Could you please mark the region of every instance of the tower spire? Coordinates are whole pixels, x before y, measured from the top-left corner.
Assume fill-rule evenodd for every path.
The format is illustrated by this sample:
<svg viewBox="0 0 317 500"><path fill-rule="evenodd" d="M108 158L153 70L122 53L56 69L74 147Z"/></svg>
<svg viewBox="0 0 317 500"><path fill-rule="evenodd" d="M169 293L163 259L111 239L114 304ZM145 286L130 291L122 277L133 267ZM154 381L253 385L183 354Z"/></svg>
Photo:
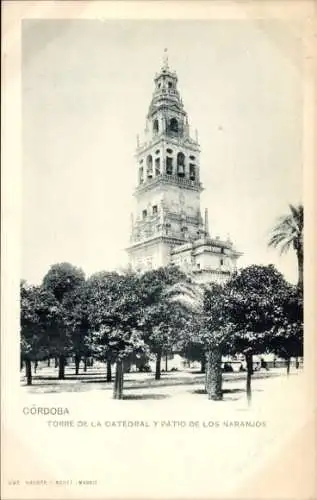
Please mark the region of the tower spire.
<svg viewBox="0 0 317 500"><path fill-rule="evenodd" d="M167 69L169 68L168 61L168 49L166 48L164 49L163 60L163 69Z"/></svg>

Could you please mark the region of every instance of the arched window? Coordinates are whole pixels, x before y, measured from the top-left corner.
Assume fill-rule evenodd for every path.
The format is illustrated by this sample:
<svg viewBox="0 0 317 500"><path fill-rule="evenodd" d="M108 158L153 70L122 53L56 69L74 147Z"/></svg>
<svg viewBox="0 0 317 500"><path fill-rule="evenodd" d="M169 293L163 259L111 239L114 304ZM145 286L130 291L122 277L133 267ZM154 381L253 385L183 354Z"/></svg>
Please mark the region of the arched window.
<svg viewBox="0 0 317 500"><path fill-rule="evenodd" d="M173 158L171 157L166 157L166 172L168 175L172 175L173 173Z"/></svg>
<svg viewBox="0 0 317 500"><path fill-rule="evenodd" d="M196 171L195 166L194 164L190 164L190 180L194 181L196 178Z"/></svg>
<svg viewBox="0 0 317 500"><path fill-rule="evenodd" d="M155 161L155 173L156 177L158 175L160 175L160 158L156 158Z"/></svg>
<svg viewBox="0 0 317 500"><path fill-rule="evenodd" d="M171 132L178 133L179 128L178 126L178 122L176 118L172 118L170 121L169 128Z"/></svg>
<svg viewBox="0 0 317 500"><path fill-rule="evenodd" d="M147 177L150 178L153 176L153 160L151 155L148 155L147 158Z"/></svg>
<svg viewBox="0 0 317 500"><path fill-rule="evenodd" d="M153 132L155 135L158 134L159 130L159 123L157 119L155 119L153 123Z"/></svg>
<svg viewBox="0 0 317 500"><path fill-rule="evenodd" d="M181 152L180 151L177 155L177 175L180 177L184 177L185 175L185 155Z"/></svg>
<svg viewBox="0 0 317 500"><path fill-rule="evenodd" d="M143 168L142 166L139 170L139 181L141 185L144 181L144 173Z"/></svg>

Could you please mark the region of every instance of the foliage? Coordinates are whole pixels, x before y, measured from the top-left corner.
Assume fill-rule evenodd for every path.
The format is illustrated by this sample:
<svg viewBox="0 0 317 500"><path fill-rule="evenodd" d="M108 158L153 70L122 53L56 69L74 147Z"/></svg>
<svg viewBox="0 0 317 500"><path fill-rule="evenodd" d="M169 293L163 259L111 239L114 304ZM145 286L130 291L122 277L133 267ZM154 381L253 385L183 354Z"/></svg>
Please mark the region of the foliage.
<svg viewBox="0 0 317 500"><path fill-rule="evenodd" d="M271 335L269 340L270 348L274 353L283 358L287 359L293 356L303 356L303 298L298 287L290 286L282 301L274 319L274 325L271 331Z"/></svg>
<svg viewBox="0 0 317 500"><path fill-rule="evenodd" d="M171 303L176 303L180 305L187 314L187 325L186 334L183 340L183 346L186 350L191 344L201 344L206 352L213 347L218 347L223 344L231 332L232 326L228 320L226 313L225 302L226 298L223 285L215 283L201 284L196 283L188 277L186 281L170 287L167 294Z"/></svg>
<svg viewBox="0 0 317 500"><path fill-rule="evenodd" d="M62 302L67 293L71 292L79 286L83 284L85 280L84 272L80 269L70 264L71 263L59 263L51 266L51 267L45 276L43 280L43 287L51 291L59 302Z"/></svg>
<svg viewBox="0 0 317 500"><path fill-rule="evenodd" d="M75 320L76 314L81 307L81 302L75 299L77 290L85 284L85 277L82 270L68 263L60 263L52 266L44 277L42 286L44 290L49 291L55 298L59 305L61 314L61 320L58 326L50 337L50 354L55 355L64 356L72 352L72 346L75 332L78 333L78 317L77 324Z"/></svg>
<svg viewBox="0 0 317 500"><path fill-rule="evenodd" d="M142 303L140 295L139 279L136 275L131 273L123 274L102 272L94 275L87 280L88 306L87 304L88 319L90 326L90 331L88 341L90 345L94 356L98 359L116 361L129 358L134 353L142 353L146 351L146 346L143 340L140 325L140 320L142 312Z"/></svg>
<svg viewBox="0 0 317 500"><path fill-rule="evenodd" d="M23 359L29 359L33 360L42 359L49 354L51 343L57 330L59 329L62 318L61 309L53 294L39 286L29 286L26 282L22 282L20 286L20 313L21 335L21 355Z"/></svg>
<svg viewBox="0 0 317 500"><path fill-rule="evenodd" d="M278 222L273 229L273 232L268 245L280 248L281 253L285 253L292 247L296 251L303 247L304 214L302 205L294 206L290 204L289 206L290 210L290 214L280 217Z"/></svg>
<svg viewBox="0 0 317 500"><path fill-rule="evenodd" d="M91 351L87 342L89 329L88 308L88 296L86 284L79 285L79 286L65 294L63 302L63 312L64 326L68 333L71 346L71 350L79 359L90 355Z"/></svg>
<svg viewBox="0 0 317 500"><path fill-rule="evenodd" d="M177 304L172 304L167 299L165 293L168 288L186 277L175 265L171 265L164 268L160 268L143 273L140 277L140 289L141 299L143 306L141 322L145 340L153 353L161 353L163 350L170 351L178 340L177 335L183 330L185 323L184 318Z"/></svg>
<svg viewBox="0 0 317 500"><path fill-rule="evenodd" d="M271 237L269 241L269 246L280 247L281 254L286 252L291 248L295 249L298 263L298 285L302 290L303 286L303 264L304 258L303 249L304 227L304 212L303 205L294 206L294 205L289 204L290 213L284 216L280 217L275 227L273 228Z"/></svg>
<svg viewBox="0 0 317 500"><path fill-rule="evenodd" d="M235 273L225 286L227 298L226 307L227 313L234 331L228 349L234 352L242 352L251 346L254 354L272 350L272 342L274 337L281 329L292 322L291 313L294 314L293 307L291 303L294 289L272 265L266 266L253 265Z"/></svg>
<svg viewBox="0 0 317 500"><path fill-rule="evenodd" d="M119 364L124 360L135 361L138 357L146 359L150 352L155 353L158 371L162 354L181 351L191 359L207 360L207 377L219 397L221 386L221 354L244 352L260 353L270 351L286 358L303 355L303 298L299 288L289 284L273 266L250 266L235 273L226 284L209 283L204 285L196 283L191 275L186 275L174 265L138 274L132 273L102 272L94 274L86 282L83 272L75 267L65 263L52 266L45 277L42 286L36 287L21 283L21 354L24 359L33 360L51 356L60 356L60 360L68 354L74 353L78 360L83 356L93 355L96 359Z"/></svg>

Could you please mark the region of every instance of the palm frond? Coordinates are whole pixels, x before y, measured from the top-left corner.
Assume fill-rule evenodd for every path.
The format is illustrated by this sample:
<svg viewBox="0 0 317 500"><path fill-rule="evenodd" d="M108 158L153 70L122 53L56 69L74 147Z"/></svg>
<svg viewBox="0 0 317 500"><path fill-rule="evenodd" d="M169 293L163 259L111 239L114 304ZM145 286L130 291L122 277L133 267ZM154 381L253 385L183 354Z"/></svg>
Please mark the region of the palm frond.
<svg viewBox="0 0 317 500"><path fill-rule="evenodd" d="M183 307L187 310L197 314L202 314L204 307L204 290L202 286L194 283L182 282L172 286L167 289L166 294L166 298L171 302L177 303Z"/></svg>
<svg viewBox="0 0 317 500"><path fill-rule="evenodd" d="M295 206L291 204L289 206L291 213L279 218L275 227L273 227L271 236L269 240L268 245L276 248L280 246L280 253L282 254L288 251L292 246L295 250L302 244L303 238L303 206L301 205Z"/></svg>

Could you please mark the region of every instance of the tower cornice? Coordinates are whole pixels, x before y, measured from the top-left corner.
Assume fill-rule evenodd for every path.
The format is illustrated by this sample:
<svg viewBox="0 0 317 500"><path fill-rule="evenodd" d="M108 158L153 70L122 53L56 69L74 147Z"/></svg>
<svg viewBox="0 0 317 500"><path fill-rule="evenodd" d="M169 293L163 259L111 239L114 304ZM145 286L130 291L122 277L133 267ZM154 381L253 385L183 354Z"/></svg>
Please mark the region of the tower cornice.
<svg viewBox="0 0 317 500"><path fill-rule="evenodd" d="M184 239L178 238L172 236L164 235L160 235L145 239L141 241L133 243L126 248L126 251L128 251L136 249L140 247L143 248L148 247L159 242L164 243L171 245L179 246L185 242Z"/></svg>
<svg viewBox="0 0 317 500"><path fill-rule="evenodd" d="M170 185L178 186L192 191L202 192L204 189L201 184L202 183L179 177L176 175L161 174L149 180L148 180L143 184L141 184L135 189L134 194L137 195L153 189L155 187L163 184Z"/></svg>
<svg viewBox="0 0 317 500"><path fill-rule="evenodd" d="M173 145L177 147L181 147L186 146L187 149L192 151L196 153L200 153L200 146L195 140L188 136L186 137L177 137L169 136L162 132L157 138L147 143L141 144L136 150L135 157L137 157L141 154L143 154L150 150L155 146L158 146L161 142L163 145L166 143Z"/></svg>

